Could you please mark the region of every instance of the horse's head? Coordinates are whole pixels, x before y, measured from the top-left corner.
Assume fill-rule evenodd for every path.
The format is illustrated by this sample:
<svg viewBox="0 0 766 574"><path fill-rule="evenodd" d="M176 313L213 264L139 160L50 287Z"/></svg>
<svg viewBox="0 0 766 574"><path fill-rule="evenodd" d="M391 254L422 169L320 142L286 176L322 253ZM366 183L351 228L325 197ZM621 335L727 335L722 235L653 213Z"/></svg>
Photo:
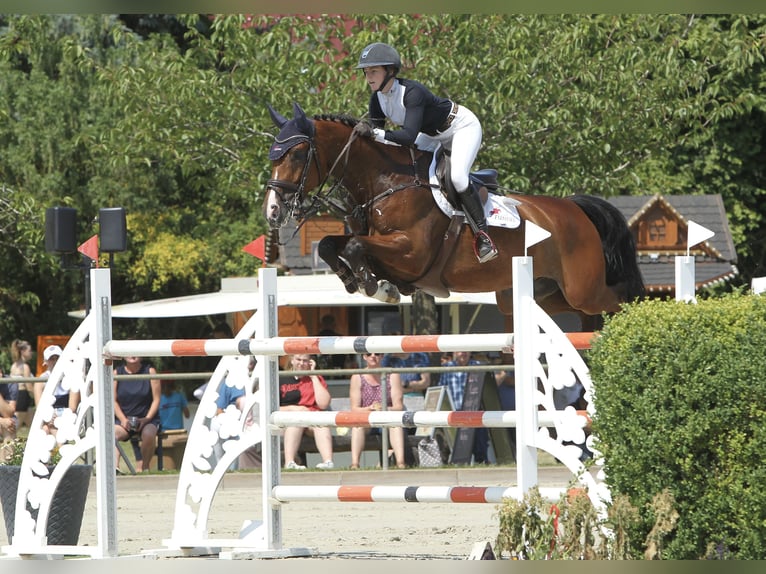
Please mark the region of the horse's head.
<svg viewBox="0 0 766 574"><path fill-rule="evenodd" d="M294 117L290 121L268 106L271 118L280 131L269 151L269 158L272 162L272 174L267 183L263 209L264 216L273 230L279 228L292 216L299 218L303 213L302 204L307 198L308 191L318 185L319 171L314 142L315 126L298 104L293 103ZM317 169L312 170L312 161Z"/></svg>

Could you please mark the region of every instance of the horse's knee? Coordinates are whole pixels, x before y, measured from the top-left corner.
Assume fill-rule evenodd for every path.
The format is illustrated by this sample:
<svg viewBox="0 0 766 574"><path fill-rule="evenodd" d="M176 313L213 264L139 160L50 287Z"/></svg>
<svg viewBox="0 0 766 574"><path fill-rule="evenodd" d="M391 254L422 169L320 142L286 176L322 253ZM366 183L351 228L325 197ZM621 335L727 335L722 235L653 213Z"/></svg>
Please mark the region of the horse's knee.
<svg viewBox="0 0 766 574"><path fill-rule="evenodd" d="M333 268L333 264L337 259L337 248L334 240L328 236L320 240L317 246L317 252L321 259Z"/></svg>

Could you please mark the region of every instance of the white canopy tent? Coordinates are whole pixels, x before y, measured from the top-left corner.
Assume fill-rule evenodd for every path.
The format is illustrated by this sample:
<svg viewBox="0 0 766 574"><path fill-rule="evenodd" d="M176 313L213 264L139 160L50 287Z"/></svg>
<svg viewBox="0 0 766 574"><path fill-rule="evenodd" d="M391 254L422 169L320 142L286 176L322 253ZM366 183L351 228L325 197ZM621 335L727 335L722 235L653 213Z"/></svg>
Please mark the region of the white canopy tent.
<svg viewBox="0 0 766 574"><path fill-rule="evenodd" d="M222 278L222 289L217 292L114 305L112 311L112 318L159 318L186 317L225 314L256 310L258 305L258 286L256 277ZM360 293L348 294L335 274L281 276L277 278L278 305L304 307L385 306L387 305ZM494 293L453 293L448 297L434 299L437 305L496 304ZM84 310L68 312L74 318L84 319ZM403 296L399 305L412 305L411 297Z"/></svg>

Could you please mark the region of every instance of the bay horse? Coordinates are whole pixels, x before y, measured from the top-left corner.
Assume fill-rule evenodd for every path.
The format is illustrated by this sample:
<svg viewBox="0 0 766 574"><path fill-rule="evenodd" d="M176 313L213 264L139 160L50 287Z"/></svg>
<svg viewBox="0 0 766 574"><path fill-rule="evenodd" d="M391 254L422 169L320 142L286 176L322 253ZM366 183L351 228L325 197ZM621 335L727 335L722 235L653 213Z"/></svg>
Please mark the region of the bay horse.
<svg viewBox="0 0 766 574"><path fill-rule="evenodd" d="M451 292L495 292L498 307L505 315L512 315L512 257L525 255L523 226L511 229L490 226L489 232L499 251L498 258L479 264L473 252L473 233L461 233L465 226L461 211L450 217L436 205L429 180L429 168L434 154L413 148L383 144L357 134L354 128L358 120L345 116L317 115L310 119L296 102L289 120L268 106L272 120L280 130L269 152L273 170L266 186L262 213L273 231L281 228L291 217L300 224L322 209L345 218L350 234L325 236L318 245L319 255L339 277L349 293L359 291L384 301L398 302L399 293L409 295L419 289L436 296L446 296ZM527 254L533 258L535 300L550 315L571 310L590 317L619 311L620 305L643 295L644 287L637 263L635 241L621 212L604 199L583 194L562 198L514 194L521 220L529 220L552 234L548 239L530 247ZM472 179L492 179L493 170L472 173Z"/></svg>

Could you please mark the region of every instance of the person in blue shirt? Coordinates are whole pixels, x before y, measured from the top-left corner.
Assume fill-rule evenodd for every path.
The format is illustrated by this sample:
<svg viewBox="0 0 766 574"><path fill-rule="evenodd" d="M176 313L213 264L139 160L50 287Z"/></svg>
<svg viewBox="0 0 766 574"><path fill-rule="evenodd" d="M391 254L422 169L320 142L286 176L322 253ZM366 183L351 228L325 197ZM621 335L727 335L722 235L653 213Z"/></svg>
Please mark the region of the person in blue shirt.
<svg viewBox="0 0 766 574"><path fill-rule="evenodd" d="M455 410L463 410L463 403L465 392L465 388L470 374L466 371L449 371L441 373L440 379L437 385L447 387L450 393ZM475 463L483 463L487 462L488 449L489 445L489 434L487 428L476 428L474 434L473 457ZM454 360L445 362L443 366L447 367L477 365L482 364L479 360L473 359L471 351L458 351L454 353Z"/></svg>
<svg viewBox="0 0 766 574"><path fill-rule="evenodd" d="M430 367L430 360L428 354L420 352L414 352L412 353L388 353L384 355L381 363L381 367L400 368L423 367ZM407 372L400 375L405 396L418 396L423 397L426 389L431 385L430 373L426 372Z"/></svg>
<svg viewBox="0 0 766 574"><path fill-rule="evenodd" d="M245 396L245 392L244 388L227 385L223 380L219 386L219 395L216 400L217 414L223 413L229 405L233 405L240 409L241 403L240 398Z"/></svg>
<svg viewBox="0 0 766 574"><path fill-rule="evenodd" d="M161 428L164 430L178 430L184 428L184 418L190 418L190 412L187 399L185 395L177 389L177 384L173 381L162 381L162 394L160 398L160 414Z"/></svg>

